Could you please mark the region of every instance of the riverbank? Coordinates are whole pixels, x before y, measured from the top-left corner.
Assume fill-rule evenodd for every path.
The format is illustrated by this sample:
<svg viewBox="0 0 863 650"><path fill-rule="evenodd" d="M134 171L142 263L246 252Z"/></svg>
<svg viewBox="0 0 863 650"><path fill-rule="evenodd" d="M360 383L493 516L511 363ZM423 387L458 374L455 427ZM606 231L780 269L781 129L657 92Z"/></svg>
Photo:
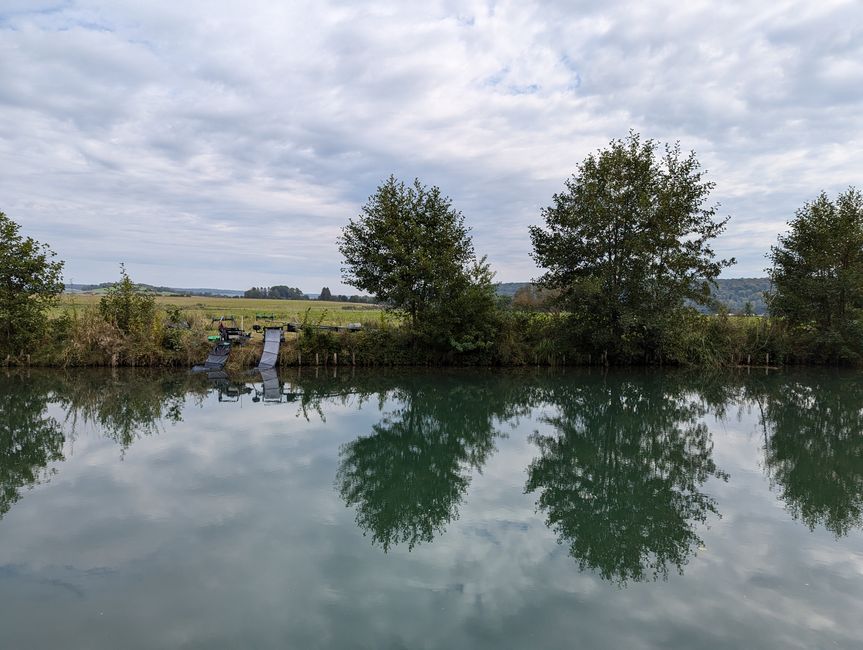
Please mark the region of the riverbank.
<svg viewBox="0 0 863 650"><path fill-rule="evenodd" d="M480 366L503 367L536 366L595 366L672 365L714 368L744 366L819 365L859 365L861 344L848 343L829 349L804 328L791 329L783 320L774 318L704 315L687 311L658 337L648 332L629 331L619 340L604 340L601 332L590 331L566 314L500 310L493 321L460 340L436 336L434 331L414 331L393 317L364 323L362 331L352 332L319 329L320 320L305 322L301 333L286 333L278 358L278 366ZM127 333L103 319L95 308L77 308L64 310L48 322L44 335L0 362L4 366L81 367L190 367L203 362L213 343L207 339L216 332L209 314L159 309L149 325ZM254 332L251 341L233 348L226 368L233 370L255 367L261 356L264 336Z"/></svg>

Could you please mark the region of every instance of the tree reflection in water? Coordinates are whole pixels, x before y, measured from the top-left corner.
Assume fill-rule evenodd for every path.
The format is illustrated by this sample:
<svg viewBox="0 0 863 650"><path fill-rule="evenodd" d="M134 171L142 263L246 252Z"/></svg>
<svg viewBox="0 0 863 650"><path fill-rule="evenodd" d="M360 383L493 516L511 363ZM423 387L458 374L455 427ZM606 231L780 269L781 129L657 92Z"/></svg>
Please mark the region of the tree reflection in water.
<svg viewBox="0 0 863 650"><path fill-rule="evenodd" d="M50 476L48 464L64 460L64 445L67 439L74 440L79 425L88 425L105 437L114 441L124 450L141 436L156 433L163 422L175 422L180 419L182 406L189 395L204 395L210 388L182 373L121 372L87 372L70 375L56 371L16 373L0 378L0 518L21 498L21 489L32 487ZM55 406L57 417L48 414L49 406Z"/></svg>
<svg viewBox="0 0 863 650"><path fill-rule="evenodd" d="M57 400L67 413L66 420L73 432L78 423L85 423L98 430L101 435L114 441L125 451L139 437L156 434L165 423L175 423L181 420L182 409L189 396L206 394L211 388L184 373L126 372L117 373L89 373L85 380L68 380L59 384L62 388L57 391Z"/></svg>
<svg viewBox="0 0 863 650"><path fill-rule="evenodd" d="M709 477L728 478L717 469L712 458L713 443L707 426L699 419L707 412L703 402L692 394L693 384L680 377L621 378L613 375L608 378L577 382L563 381L549 391L546 399L558 412L542 419L555 430L551 435L536 433L531 437L541 453L529 466L526 492L538 492L537 507L546 514L547 522L582 570L595 570L602 578L619 583L666 577L671 566L680 572L702 542L695 530L712 515L718 515L715 500L700 490Z"/></svg>
<svg viewBox="0 0 863 650"><path fill-rule="evenodd" d="M398 544L407 544L408 550L423 542L429 542L458 516L458 508L470 483L472 471L479 471L495 449L495 439L500 436L499 423L515 416L523 409L531 390L519 381L494 382L458 377L414 377L403 380L386 395L399 406L385 414L369 435L359 437L341 448L337 483L340 494L347 506L355 507L357 525L386 551Z"/></svg>
<svg viewBox="0 0 863 650"><path fill-rule="evenodd" d="M377 372L334 376L296 374L284 396L305 416L324 415L324 401L355 407L374 399L382 410L393 403L370 433L342 446L336 485L346 505L356 508L356 523L383 549L432 541L457 516L474 471L480 471L491 455L506 423L534 406L549 405L556 412L542 421L554 430L531 436L540 454L529 464L526 491L537 494L537 506L581 568L594 570L608 580L623 582L665 577L673 567L680 572L701 543L696 530L718 509L703 487L710 476L724 477L712 461L712 439L701 418L708 410L722 417L729 405L751 405L763 428L766 472L789 512L813 530L821 525L839 537L863 525L863 384L856 376L814 372L763 377L722 374L711 378L678 373L614 374L604 378L571 372L562 377L536 374ZM177 422L188 399L201 399L215 388L206 381L183 373L141 372L88 372L69 374L54 372L15 373L0 380L0 518L10 509L27 488L51 477L50 463L64 460L64 446L83 424L126 449L139 437L160 432L166 423Z"/></svg>
<svg viewBox="0 0 863 650"><path fill-rule="evenodd" d="M0 518L21 498L21 490L34 485L49 477L48 464L64 460L63 449L65 438L62 426L57 420L46 413L51 394L49 386L43 382L2 380L0 384Z"/></svg>
<svg viewBox="0 0 863 650"><path fill-rule="evenodd" d="M852 529L863 526L863 383L854 375L825 373L786 377L775 377L747 383L747 390L750 397L758 404L765 437L765 467L772 484L793 517L802 521L812 530L821 525L837 536L847 535Z"/></svg>

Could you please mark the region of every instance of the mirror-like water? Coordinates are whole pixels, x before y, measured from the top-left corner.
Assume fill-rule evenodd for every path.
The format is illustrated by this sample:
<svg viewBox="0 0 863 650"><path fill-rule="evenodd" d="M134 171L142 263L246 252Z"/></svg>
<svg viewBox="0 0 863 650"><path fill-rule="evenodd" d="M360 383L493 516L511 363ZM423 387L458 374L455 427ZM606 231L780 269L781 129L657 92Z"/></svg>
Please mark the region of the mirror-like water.
<svg viewBox="0 0 863 650"><path fill-rule="evenodd" d="M0 648L859 648L863 642L863 384L856 375L826 372L709 375L678 372L343 372L310 370L244 379L144 373L23 373L0 376Z"/></svg>

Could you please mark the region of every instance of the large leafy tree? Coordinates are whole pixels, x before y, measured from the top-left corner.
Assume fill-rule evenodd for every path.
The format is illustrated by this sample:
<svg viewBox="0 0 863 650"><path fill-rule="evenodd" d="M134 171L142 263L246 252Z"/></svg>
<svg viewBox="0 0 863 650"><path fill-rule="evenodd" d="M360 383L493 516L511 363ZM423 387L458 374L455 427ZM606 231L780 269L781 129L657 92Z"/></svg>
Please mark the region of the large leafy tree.
<svg viewBox="0 0 863 650"><path fill-rule="evenodd" d="M857 356L860 352L860 319L863 306L863 195L856 189L851 188L840 194L834 203L823 191L814 201L806 203L789 223L789 232L779 237L778 245L772 247L769 256L773 264L769 271L774 290L768 302L772 315L783 316L794 325L813 325L818 343L826 345L821 353L831 356Z"/></svg>
<svg viewBox="0 0 863 650"><path fill-rule="evenodd" d="M564 191L553 196L552 205L542 211L545 227L531 226L530 234L534 249L533 257L547 272L538 280L542 286L560 291L560 301L581 321L593 344L622 352L625 340L640 343L644 352L662 353L662 346L687 301L705 305L710 299L712 281L734 260L716 259L711 243L724 229L728 219L716 219L716 207L707 203L714 183L707 181L694 153L683 155L678 144L665 146L663 155L658 154L659 144L631 132L625 140L613 140L606 149L587 156L564 186Z"/></svg>
<svg viewBox="0 0 863 650"><path fill-rule="evenodd" d="M360 215L343 228L338 244L344 258L343 277L347 284L371 293L408 317L414 332L433 323L437 331L444 331L455 347L472 345L461 337L463 327L483 320L494 307L494 293L489 268L483 259L477 260L470 235L463 216L437 187L427 187L417 179L410 186L392 176L381 184L363 207Z"/></svg>
<svg viewBox="0 0 863 650"><path fill-rule="evenodd" d="M10 353L15 353L23 349L23 345L41 332L45 321L44 311L54 303L64 288L62 277L63 262L55 260L55 254L47 245L20 234L20 226L0 211L0 350Z"/></svg>

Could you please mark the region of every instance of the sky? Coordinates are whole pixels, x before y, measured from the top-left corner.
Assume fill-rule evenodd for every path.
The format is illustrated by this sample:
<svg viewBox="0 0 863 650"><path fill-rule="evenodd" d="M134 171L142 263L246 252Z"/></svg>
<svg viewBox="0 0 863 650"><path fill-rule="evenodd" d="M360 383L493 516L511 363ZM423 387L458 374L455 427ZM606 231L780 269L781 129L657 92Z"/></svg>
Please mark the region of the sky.
<svg viewBox="0 0 863 650"><path fill-rule="evenodd" d="M65 262L66 282L102 282L117 279L122 261L135 281L178 287L244 288L285 283L315 294L324 285L336 292L356 293L342 283L336 237L387 175L438 186L464 215L479 255L487 255L499 281L527 281L540 275L532 259L528 225L541 223L541 212L586 155L633 131L695 152L716 187L710 197L731 220L715 247L720 256L738 260L722 277L764 276L767 252L797 208L823 190L832 195L863 182L863 4L858 0L711 2L690 1L416 2L255 1L0 0L0 209L20 224L24 233L49 244Z"/></svg>

